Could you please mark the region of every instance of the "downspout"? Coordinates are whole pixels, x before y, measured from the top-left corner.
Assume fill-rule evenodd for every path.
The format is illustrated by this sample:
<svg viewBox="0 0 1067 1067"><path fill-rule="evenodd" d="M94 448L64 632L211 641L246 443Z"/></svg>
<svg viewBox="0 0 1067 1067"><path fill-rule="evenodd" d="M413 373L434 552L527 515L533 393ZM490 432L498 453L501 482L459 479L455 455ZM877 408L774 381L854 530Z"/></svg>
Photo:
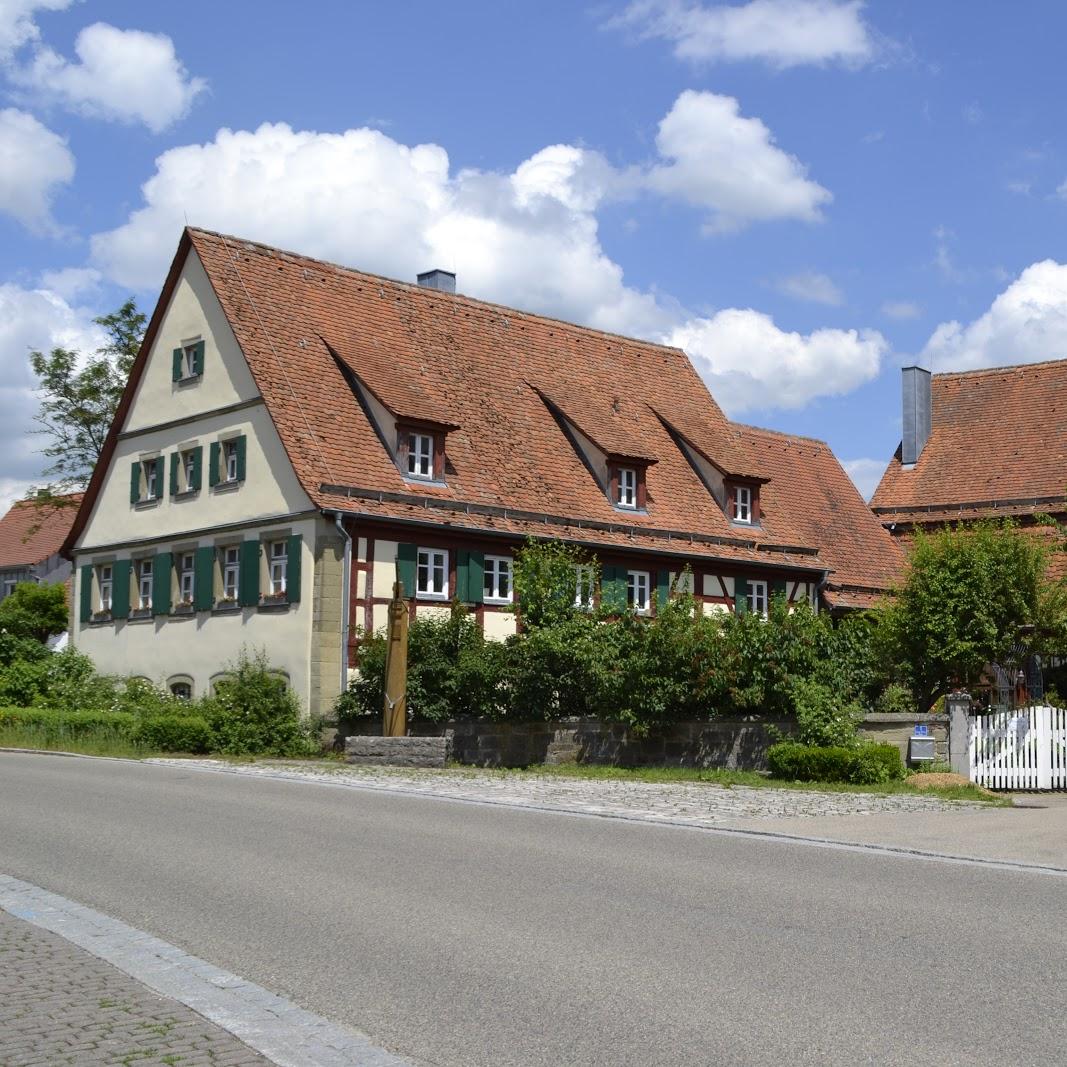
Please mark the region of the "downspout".
<svg viewBox="0 0 1067 1067"><path fill-rule="evenodd" d="M344 529L342 512L335 512L335 524L344 542L342 593L341 659L340 674L340 693L344 694L348 687L348 652L350 628L351 596L352 538Z"/></svg>

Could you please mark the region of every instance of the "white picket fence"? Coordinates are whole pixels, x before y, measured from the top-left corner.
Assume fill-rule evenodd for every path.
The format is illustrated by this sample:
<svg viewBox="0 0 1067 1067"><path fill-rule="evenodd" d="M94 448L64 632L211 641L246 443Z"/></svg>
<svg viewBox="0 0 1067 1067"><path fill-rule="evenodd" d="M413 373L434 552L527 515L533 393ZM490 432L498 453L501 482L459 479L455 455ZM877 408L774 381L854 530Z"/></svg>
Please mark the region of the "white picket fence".
<svg viewBox="0 0 1067 1067"><path fill-rule="evenodd" d="M1042 705L978 714L972 717L969 751L970 779L993 790L1067 790L1067 710Z"/></svg>

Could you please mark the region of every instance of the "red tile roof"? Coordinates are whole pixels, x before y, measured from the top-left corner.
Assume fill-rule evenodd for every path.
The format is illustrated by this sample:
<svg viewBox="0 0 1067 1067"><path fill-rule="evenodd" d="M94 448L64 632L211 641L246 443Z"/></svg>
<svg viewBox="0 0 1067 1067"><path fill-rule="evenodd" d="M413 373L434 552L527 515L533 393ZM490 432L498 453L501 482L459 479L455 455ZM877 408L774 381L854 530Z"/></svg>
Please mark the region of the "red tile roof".
<svg viewBox="0 0 1067 1067"><path fill-rule="evenodd" d="M390 280L222 235L188 229L159 303L164 306L188 249L198 252L305 490L318 506L380 517L514 533L550 533L595 544L839 570L834 580L887 583L900 567L899 554L825 444L735 425L725 418L684 352L436 290ZM455 425L448 437L446 486L414 485L403 478L344 375L352 372L395 415ZM647 513L620 512L608 501L552 411L553 405L606 451L654 460L647 470ZM727 471L772 479L762 490L762 528L732 526L663 423L667 421ZM139 359L144 359L160 314L157 308Z"/></svg>
<svg viewBox="0 0 1067 1067"><path fill-rule="evenodd" d="M903 469L899 452L892 458L870 503L884 521L926 522L1061 509L1067 505L1067 359L967 372L932 375L931 435L912 470Z"/></svg>
<svg viewBox="0 0 1067 1067"><path fill-rule="evenodd" d="M57 498L57 502L44 503L33 499L17 501L0 521L0 568L32 567L59 552L75 520L82 495L73 494Z"/></svg>

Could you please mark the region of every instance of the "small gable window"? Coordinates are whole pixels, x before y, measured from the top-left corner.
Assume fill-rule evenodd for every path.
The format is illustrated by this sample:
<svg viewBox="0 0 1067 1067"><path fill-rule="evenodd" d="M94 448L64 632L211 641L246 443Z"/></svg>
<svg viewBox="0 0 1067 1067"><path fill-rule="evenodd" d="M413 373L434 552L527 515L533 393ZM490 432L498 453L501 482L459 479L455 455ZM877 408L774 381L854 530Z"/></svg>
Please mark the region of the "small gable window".
<svg viewBox="0 0 1067 1067"><path fill-rule="evenodd" d="M609 500L615 508L622 510L637 511L643 510L646 506L645 466L632 463L620 463L609 460L609 475L610 481L608 489Z"/></svg>
<svg viewBox="0 0 1067 1067"><path fill-rule="evenodd" d="M752 498L751 489L746 486L736 486L734 494L734 521L748 524L752 522Z"/></svg>
<svg viewBox="0 0 1067 1067"><path fill-rule="evenodd" d="M616 503L622 508L634 509L638 508L637 489L637 470L623 467L618 469L617 498Z"/></svg>
<svg viewBox="0 0 1067 1067"><path fill-rule="evenodd" d="M247 453L247 438L242 435L219 441L212 442L210 447L209 470L209 484L213 487L227 487L234 486L246 479Z"/></svg>
<svg viewBox="0 0 1067 1067"><path fill-rule="evenodd" d="M224 468L225 474L224 480L228 482L233 482L238 480L238 451L236 441L225 441L223 445Z"/></svg>
<svg viewBox="0 0 1067 1067"><path fill-rule="evenodd" d="M176 382L184 382L203 376L204 366L205 343L201 340L186 344L173 350L173 357L172 380Z"/></svg>
<svg viewBox="0 0 1067 1067"><path fill-rule="evenodd" d="M407 470L410 477L429 480L434 478L434 439L432 435L423 433L407 433Z"/></svg>

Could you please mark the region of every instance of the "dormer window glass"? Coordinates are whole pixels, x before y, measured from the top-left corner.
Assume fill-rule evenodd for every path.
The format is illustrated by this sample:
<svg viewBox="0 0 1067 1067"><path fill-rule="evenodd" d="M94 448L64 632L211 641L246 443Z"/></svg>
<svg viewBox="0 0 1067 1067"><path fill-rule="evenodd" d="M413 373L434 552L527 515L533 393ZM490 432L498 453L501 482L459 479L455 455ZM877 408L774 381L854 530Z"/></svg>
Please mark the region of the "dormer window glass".
<svg viewBox="0 0 1067 1067"><path fill-rule="evenodd" d="M752 523L752 492L750 487L744 486L736 486L734 490L734 513L733 518L735 522L748 524Z"/></svg>
<svg viewBox="0 0 1067 1067"><path fill-rule="evenodd" d="M637 471L633 468L623 468L618 469L617 498L616 504L621 508L638 509L638 480Z"/></svg>
<svg viewBox="0 0 1067 1067"><path fill-rule="evenodd" d="M409 477L427 480L432 480L434 476L434 439L432 435L421 433L408 433L407 438L407 472Z"/></svg>

